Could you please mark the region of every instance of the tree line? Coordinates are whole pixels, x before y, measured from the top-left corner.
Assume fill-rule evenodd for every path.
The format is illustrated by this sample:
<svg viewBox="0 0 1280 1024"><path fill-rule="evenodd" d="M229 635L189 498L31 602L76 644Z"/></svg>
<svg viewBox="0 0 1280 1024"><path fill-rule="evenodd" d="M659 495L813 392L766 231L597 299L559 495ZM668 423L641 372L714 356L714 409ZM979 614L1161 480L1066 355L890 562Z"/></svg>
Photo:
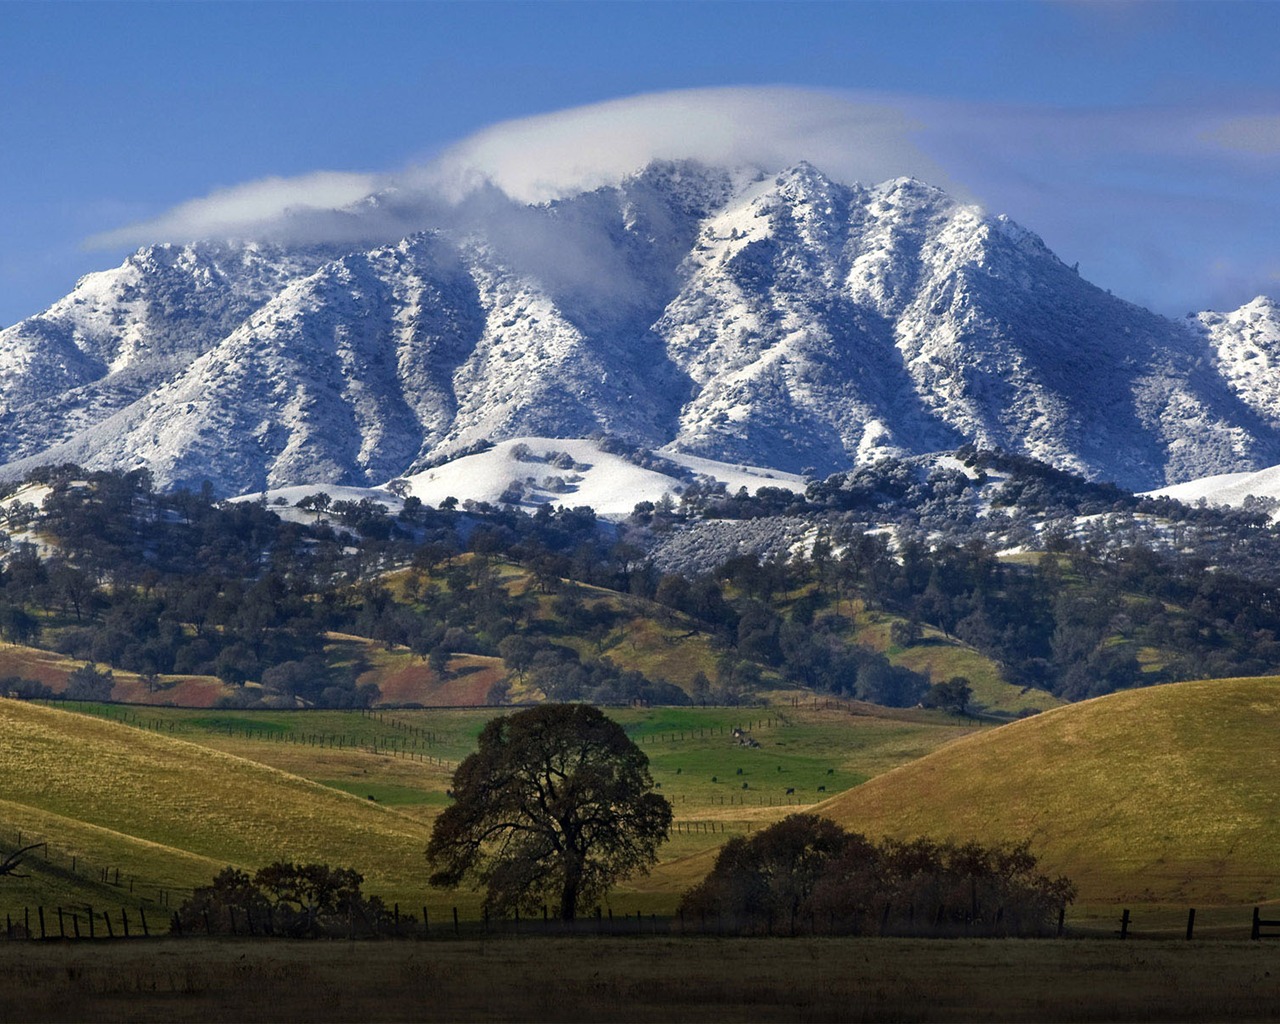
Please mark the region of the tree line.
<svg viewBox="0 0 1280 1024"><path fill-rule="evenodd" d="M434 510L409 497L396 515L372 500L332 502L319 490L302 501L307 521L291 522L263 502L216 503L208 492L156 493L146 473L87 473L74 466L44 468L34 479L52 488L41 511L10 505L10 529L35 530L56 542L50 555L27 543L15 543L0 567L0 639L54 648L78 660L143 675L209 674L237 688L229 701L247 705L265 698L295 705L361 707L379 699L375 688L358 682L365 665L334 666L325 655L326 633L341 632L408 649L444 675L454 654L502 657L512 681L531 682L555 700L737 703L775 681L892 705L934 700L940 683L899 665L859 635L859 606L897 619L890 641L899 649L928 642L929 627L988 656L1011 684L1043 688L1072 701L1147 682L1272 672L1280 665L1280 599L1255 561L1275 549L1275 534L1258 512L1225 513L1164 503L1170 545L1115 541L1144 520L1148 501L1013 457L970 452L969 474L1005 474L986 518L999 517L1003 499L1052 511L1106 509L1085 525L1049 525L1037 534L1037 552L1013 563L999 554L1008 537L926 530L933 508L969 503L976 479L947 465L929 470L893 459L812 485L808 506L895 502L904 520L889 531L829 510L815 518L809 550L769 559L747 552L697 573L660 572L649 552L656 521L676 507L640 509L628 524L603 523L588 508L541 508L533 514L476 502L446 502ZM716 662L681 688L630 667L622 637L639 619L663 616L710 639ZM503 565L521 565L534 585L522 594L505 585ZM1214 562L1198 554L1201 545L1253 552L1247 558ZM706 489L687 496L686 516L712 508ZM767 507L781 498L766 492L731 499ZM402 585L393 588L384 575L391 568L407 569ZM552 622L537 613L538 596L549 596ZM602 590L640 600L602 600ZM489 696L505 700L505 683ZM8 692L30 692L30 680Z"/></svg>

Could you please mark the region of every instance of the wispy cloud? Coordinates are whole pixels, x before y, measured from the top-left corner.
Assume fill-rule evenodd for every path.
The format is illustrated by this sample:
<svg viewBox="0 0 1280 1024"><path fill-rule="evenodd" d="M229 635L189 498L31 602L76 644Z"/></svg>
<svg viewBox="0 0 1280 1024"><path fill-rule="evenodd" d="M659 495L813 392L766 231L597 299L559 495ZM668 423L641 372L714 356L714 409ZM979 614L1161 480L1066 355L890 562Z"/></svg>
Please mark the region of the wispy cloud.
<svg viewBox="0 0 1280 1024"><path fill-rule="evenodd" d="M897 95L839 93L788 87L753 87L677 91L635 97L495 125L455 145L430 163L381 174L321 173L249 183L182 204L156 218L96 235L88 245L108 247L208 237L258 237L298 241L367 239L389 241L449 218L449 207L488 183L519 202L537 202L615 181L655 159L694 158L710 164L777 170L805 159L839 180L871 182L911 174L1015 218L1038 233L1069 262L1080 261L1083 274L1129 298L1169 312L1248 300L1250 291L1274 290L1275 243L1280 234L1280 199L1274 188L1280 154L1280 104L1256 99L1254 105L1077 110L989 105Z"/></svg>
<svg viewBox="0 0 1280 1024"><path fill-rule="evenodd" d="M657 159L695 159L712 165L751 166L774 172L804 159L843 180L878 181L892 176L915 175L943 186L954 185L946 171L912 137L921 128L895 100L788 87L745 87L667 92L614 101L495 125L452 148L426 171L426 177L462 189L477 178L487 179L515 198L528 202L544 201L570 191L606 184Z"/></svg>
<svg viewBox="0 0 1280 1024"><path fill-rule="evenodd" d="M97 234L85 241L88 248L110 248L159 242L228 237L250 238L280 231L292 220L301 219L319 212L332 212L348 208L368 196L379 187L381 177L370 174L319 171L293 178L273 177L218 190L207 196L187 201L155 218Z"/></svg>

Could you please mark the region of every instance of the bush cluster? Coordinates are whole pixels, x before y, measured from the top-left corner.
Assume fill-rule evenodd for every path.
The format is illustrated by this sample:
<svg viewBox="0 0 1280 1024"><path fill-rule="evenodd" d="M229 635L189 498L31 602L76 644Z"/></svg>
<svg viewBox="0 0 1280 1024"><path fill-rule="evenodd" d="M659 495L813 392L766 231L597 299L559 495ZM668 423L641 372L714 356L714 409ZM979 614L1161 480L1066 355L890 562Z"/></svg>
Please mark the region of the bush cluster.
<svg viewBox="0 0 1280 1024"><path fill-rule="evenodd" d="M839 934L959 934L1005 936L1049 935L1057 924L1059 911L1076 897L1076 887L1065 877L1052 879L1035 871L1037 861L1025 843L987 848L975 842L959 844L928 839L873 841L816 815L795 814L751 837L735 837L723 847L709 876L682 896L681 914L698 918L715 917L723 928L751 933L826 931Z"/></svg>
<svg viewBox="0 0 1280 1024"><path fill-rule="evenodd" d="M334 937L378 935L381 921L388 913L379 897L362 895L363 876L354 870L321 864L298 864L278 862L258 870L253 876L239 869L227 867L216 876L210 885L196 888L175 914L174 928L177 932L218 934L255 933L302 937Z"/></svg>

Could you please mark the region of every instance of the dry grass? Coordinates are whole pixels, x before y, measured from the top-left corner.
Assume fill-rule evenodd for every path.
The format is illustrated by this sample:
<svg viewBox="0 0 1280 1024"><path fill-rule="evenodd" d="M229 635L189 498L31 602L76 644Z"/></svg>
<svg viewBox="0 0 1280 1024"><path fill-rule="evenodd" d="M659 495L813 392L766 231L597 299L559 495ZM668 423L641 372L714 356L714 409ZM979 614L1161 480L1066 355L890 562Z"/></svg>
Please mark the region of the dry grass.
<svg viewBox="0 0 1280 1024"><path fill-rule="evenodd" d="M1168 903L1178 905L1239 904L1276 899L1280 863L1280 749L1274 740L1280 727L1280 682L1272 678L1187 683L1125 692L1055 710L960 741L821 805L821 810L852 828L876 834L1006 840L1029 839L1048 871L1066 873L1079 884L1083 901Z"/></svg>
<svg viewBox="0 0 1280 1024"><path fill-rule="evenodd" d="M507 939L450 942L316 943L169 940L95 945L0 943L0 1019L39 1021L472 1021L937 1021L1268 1020L1280 1017L1280 975L1271 949L1248 943L1137 943L1061 941L761 940L654 938Z"/></svg>
<svg viewBox="0 0 1280 1024"><path fill-rule="evenodd" d="M151 691L138 674L118 669L112 671L114 682L113 698L118 701L169 706L198 707L212 707L218 698L230 693L230 688L214 676L182 675L160 676L157 690ZM60 694L65 690L68 676L84 664L83 660L73 659L55 652L12 644L0 644L0 678L12 675L39 681Z"/></svg>
<svg viewBox="0 0 1280 1024"><path fill-rule="evenodd" d="M414 904L424 887L422 854L429 830L422 821L268 766L146 731L67 712L0 699L0 799L4 799L6 832L37 815L46 821L42 837L65 848L74 834L85 858L101 865L106 857L94 844L94 830L115 836L111 845L133 875L191 885L209 881L209 866L231 864L251 869L276 860L319 861L355 866L365 874L369 890Z"/></svg>

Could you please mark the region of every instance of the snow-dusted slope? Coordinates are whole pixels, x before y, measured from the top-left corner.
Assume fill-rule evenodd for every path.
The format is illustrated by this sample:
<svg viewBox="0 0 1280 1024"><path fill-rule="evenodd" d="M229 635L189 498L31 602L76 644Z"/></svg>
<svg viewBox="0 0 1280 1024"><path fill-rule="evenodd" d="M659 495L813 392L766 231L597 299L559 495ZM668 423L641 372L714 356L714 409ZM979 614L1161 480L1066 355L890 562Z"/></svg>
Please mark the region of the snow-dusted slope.
<svg viewBox="0 0 1280 1024"><path fill-rule="evenodd" d="M1263 300L1233 314L1177 324L1112 297L1064 266L1035 235L909 178L869 187L838 184L807 164L757 180L688 164L655 164L618 184L545 205L521 206L493 191L477 192L434 231L372 250L290 252L257 245L160 246L142 250L116 270L90 276L51 310L0 333L0 472L12 477L38 462L73 460L92 468L149 466L162 486L212 484L223 494L295 484L371 485L428 468L481 442L528 436L584 437L601 431L642 447L728 462L823 473L880 456L951 449L966 441L1004 447L1135 488L1280 463L1276 310Z"/></svg>
<svg viewBox="0 0 1280 1024"><path fill-rule="evenodd" d="M91 465L148 465L161 482L197 486L206 478L225 494L298 483L378 483L400 473L419 452L424 438L450 422L455 411L450 375L475 343L481 317L469 277L458 270L451 249L424 235L398 246L342 257L287 285L227 336L169 380L109 420L51 451L54 456Z"/></svg>
<svg viewBox="0 0 1280 1024"><path fill-rule="evenodd" d="M688 484L680 477L645 468L605 451L592 440L527 437L505 441L484 452L465 456L407 478L411 493L430 505L439 505L446 497L501 503L508 501L531 508L546 503L556 506L589 506L601 514L627 514L641 501L659 501L664 494L679 495ZM732 493L745 486L750 494L767 485L803 492L805 482L800 477L742 465L731 465L694 457L674 456L670 460L711 481L724 483Z"/></svg>
<svg viewBox="0 0 1280 1024"><path fill-rule="evenodd" d="M290 251L254 244L240 246L204 244L184 246L159 245L141 249L116 269L86 275L69 295L44 312L0 332L0 461L38 453L102 421L166 381L234 329L289 282L312 271L325 259L322 250Z"/></svg>
<svg viewBox="0 0 1280 1024"><path fill-rule="evenodd" d="M622 516L631 513L637 503L678 497L690 483L684 472L669 473L643 467L603 448L596 440L528 436L503 441L482 452L462 456L400 479L405 488L324 486L323 490L335 501L370 498L397 512L402 504L401 493L414 496L435 507L451 497L462 503L470 501L517 505L532 510L544 504L572 507L587 506L602 515ZM732 465L685 455L666 456L665 460L705 485L723 484L731 494L743 488L753 494L762 487L776 487L802 493L806 483L802 477L744 465ZM241 496L234 500L266 500L272 508L297 521L312 521L313 514L293 507L298 500L322 489L314 484L271 489Z"/></svg>
<svg viewBox="0 0 1280 1024"><path fill-rule="evenodd" d="M1266 297L1259 297L1237 310L1226 314L1206 312L1196 318L1217 358L1221 374L1244 402L1270 424L1280 424L1280 306Z"/></svg>
<svg viewBox="0 0 1280 1024"><path fill-rule="evenodd" d="M1036 236L1001 218L990 218L917 181L902 178L871 189L837 187L812 168L802 166L759 187L707 223L684 289L659 324L678 359L701 388L683 412L677 446L722 456L737 454L794 470L806 463L828 472L852 460L954 447L966 440L1021 451L1057 465L1131 485L1263 462L1280 453L1276 435L1213 374L1202 370L1203 341L1184 329L1091 286L1058 260Z"/></svg>
<svg viewBox="0 0 1280 1024"><path fill-rule="evenodd" d="M1253 472L1244 472L1215 475L1158 489L1149 493L1154 496L1167 496L1188 504L1196 504L1202 499L1211 505L1224 505L1234 507L1244 507L1250 498L1265 499L1280 502L1280 465ZM1271 510L1272 518L1280 518L1280 509Z"/></svg>

